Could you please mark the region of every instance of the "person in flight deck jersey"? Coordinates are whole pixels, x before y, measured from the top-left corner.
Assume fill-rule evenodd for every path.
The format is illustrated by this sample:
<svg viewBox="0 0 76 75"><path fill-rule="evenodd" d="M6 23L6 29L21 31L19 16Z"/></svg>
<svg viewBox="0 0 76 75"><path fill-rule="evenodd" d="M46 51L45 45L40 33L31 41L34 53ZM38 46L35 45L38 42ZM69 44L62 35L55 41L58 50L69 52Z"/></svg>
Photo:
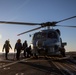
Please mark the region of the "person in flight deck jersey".
<svg viewBox="0 0 76 75"><path fill-rule="evenodd" d="M3 46L2 52L4 52L4 48L5 50L5 57L7 61L8 58L8 54L11 47L12 50L11 44L10 46L9 40L6 40L4 45Z"/></svg>
<svg viewBox="0 0 76 75"><path fill-rule="evenodd" d="M26 57L26 49L28 46L26 39L23 44L23 45L24 57Z"/></svg>
<svg viewBox="0 0 76 75"><path fill-rule="evenodd" d="M15 45L14 50L15 51L17 51L16 55L16 59L19 60L20 59L20 55L22 48L22 46L21 39L18 39Z"/></svg>

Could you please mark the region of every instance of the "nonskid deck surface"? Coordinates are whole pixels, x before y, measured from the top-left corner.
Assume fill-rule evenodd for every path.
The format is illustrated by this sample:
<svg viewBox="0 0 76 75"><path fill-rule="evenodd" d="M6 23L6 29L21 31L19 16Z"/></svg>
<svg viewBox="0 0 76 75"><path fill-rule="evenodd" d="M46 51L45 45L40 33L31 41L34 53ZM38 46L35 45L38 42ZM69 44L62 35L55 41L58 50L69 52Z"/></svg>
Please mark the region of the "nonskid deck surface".
<svg viewBox="0 0 76 75"><path fill-rule="evenodd" d="M5 60L5 59L0 61L0 71L1 75L6 75L4 74L9 75L35 75L33 74L39 75L43 75L41 74L46 75L65 75L69 74L73 75L71 74L75 75L76 73L76 65L75 60L74 59L70 59L70 57L69 56L61 58L62 57L47 57L41 56L43 57L39 57L38 59L32 57L28 58L22 58L19 60L12 60L14 59ZM74 63L70 61L68 60L70 60L74 61Z"/></svg>
<svg viewBox="0 0 76 75"><path fill-rule="evenodd" d="M10 65L20 62L21 61L26 61L27 63L27 60L31 62L42 61L43 62L44 60L44 63L47 59L52 60L58 60L69 59L71 57L69 56L64 57L52 56L40 56L37 58L31 57L27 58L21 57L20 60L16 60L16 58L12 59L14 58L10 58L7 60L4 58L0 58L0 68L4 67L3 65L5 65L6 67L6 65L9 66ZM9 64L9 65L8 65L6 64ZM11 64L11 63L12 63L13 64ZM2 66L3 67L1 67L1 66Z"/></svg>

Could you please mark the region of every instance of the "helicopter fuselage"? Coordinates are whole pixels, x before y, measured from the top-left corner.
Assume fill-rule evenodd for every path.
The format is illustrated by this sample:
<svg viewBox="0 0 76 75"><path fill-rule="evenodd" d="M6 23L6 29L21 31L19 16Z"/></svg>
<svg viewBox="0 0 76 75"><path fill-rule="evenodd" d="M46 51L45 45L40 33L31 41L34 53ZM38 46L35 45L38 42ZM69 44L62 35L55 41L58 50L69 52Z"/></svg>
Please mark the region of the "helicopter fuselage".
<svg viewBox="0 0 76 75"><path fill-rule="evenodd" d="M59 54L60 53L59 49L61 48L61 44L62 44L61 38L58 32L54 29L51 29L47 30L43 30L39 32L37 32L33 35L32 44L31 42L31 47L32 53L37 55L41 55L41 53L43 54L50 55L55 54ZM42 53L42 52L43 52L44 53Z"/></svg>

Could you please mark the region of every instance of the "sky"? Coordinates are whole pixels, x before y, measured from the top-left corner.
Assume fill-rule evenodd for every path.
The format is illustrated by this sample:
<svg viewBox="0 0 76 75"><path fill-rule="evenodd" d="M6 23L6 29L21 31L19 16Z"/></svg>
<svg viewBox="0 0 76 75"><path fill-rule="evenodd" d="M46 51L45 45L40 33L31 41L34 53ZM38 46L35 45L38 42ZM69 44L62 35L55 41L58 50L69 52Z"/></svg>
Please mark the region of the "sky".
<svg viewBox="0 0 76 75"><path fill-rule="evenodd" d="M76 16L76 0L0 0L0 21L10 21L25 22L40 23L46 22L59 21L64 19L67 18L74 16ZM7 24L0 24L0 52L2 52L2 48L5 42L5 41L9 39L10 41L10 43L13 49L9 51L12 52L13 52L14 47L17 40L17 39L21 39L22 44L26 39L29 45L30 45L32 37L29 37L29 34L34 34L34 33L39 31L43 29L43 28L29 33L19 36L16 35L18 34L28 30L38 27L39 26L33 26L23 25L19 25L13 24L15 25ZM67 46L65 48L67 52L70 51L76 51L76 28L58 27L60 26L57 27L57 26L53 28L58 29L61 31L61 37L63 41L63 42L67 42ZM62 22L61 22L56 25L65 25L65 26L67 25L76 26L76 18L75 18Z"/></svg>

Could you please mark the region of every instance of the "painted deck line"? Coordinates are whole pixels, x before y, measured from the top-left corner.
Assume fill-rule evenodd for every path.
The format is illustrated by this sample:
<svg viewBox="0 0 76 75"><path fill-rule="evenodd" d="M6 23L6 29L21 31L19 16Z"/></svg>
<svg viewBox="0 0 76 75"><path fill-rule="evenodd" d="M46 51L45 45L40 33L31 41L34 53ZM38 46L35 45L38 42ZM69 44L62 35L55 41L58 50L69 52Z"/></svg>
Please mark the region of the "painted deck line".
<svg viewBox="0 0 76 75"><path fill-rule="evenodd" d="M32 58L28 58L20 60L7 64L6 64L1 67L0 68L4 68L5 67L10 66L17 63L21 61L25 61L30 59Z"/></svg>

